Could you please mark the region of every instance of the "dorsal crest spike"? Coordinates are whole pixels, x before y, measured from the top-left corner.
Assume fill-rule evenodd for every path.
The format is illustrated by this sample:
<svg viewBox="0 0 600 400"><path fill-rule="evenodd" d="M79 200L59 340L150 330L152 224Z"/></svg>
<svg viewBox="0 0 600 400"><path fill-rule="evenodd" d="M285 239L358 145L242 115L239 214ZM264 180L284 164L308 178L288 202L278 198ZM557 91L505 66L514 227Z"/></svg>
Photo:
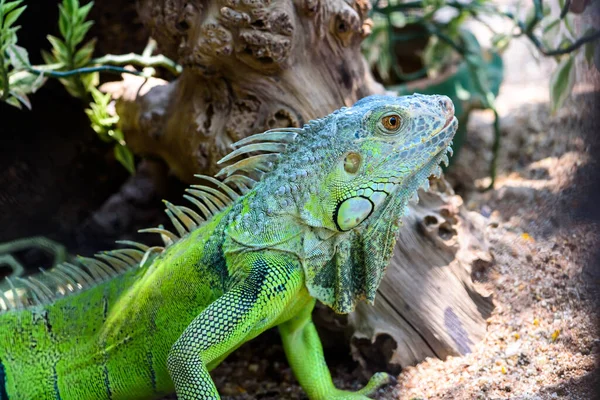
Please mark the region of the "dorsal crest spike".
<svg viewBox="0 0 600 400"><path fill-rule="evenodd" d="M176 206L173 204L165 200L163 201L167 208L167 210L171 212L185 227L185 231L189 232L199 225L183 211L180 206ZM179 235L182 235L181 231Z"/></svg>
<svg viewBox="0 0 600 400"><path fill-rule="evenodd" d="M182 196L187 200L194 204L203 214L205 219L207 220L211 218L212 217L212 213L204 204L194 197L186 194Z"/></svg>
<svg viewBox="0 0 600 400"><path fill-rule="evenodd" d="M231 183L237 186L242 193L245 194L249 192L253 188L257 182L251 178L239 174L235 174L227 178L224 182L227 183Z"/></svg>
<svg viewBox="0 0 600 400"><path fill-rule="evenodd" d="M61 264L66 273L66 270L70 271L72 276L76 276L80 283L80 284L84 285L92 286L96 283L95 279L86 272L83 268L79 268L69 263L66 262Z"/></svg>
<svg viewBox="0 0 600 400"><path fill-rule="evenodd" d="M88 270L92 266L96 268L96 271L100 272L101 278L103 280L109 279L111 277L115 274L114 270L103 262L99 260L92 258L78 256L77 258L80 263L88 267Z"/></svg>
<svg viewBox="0 0 600 400"><path fill-rule="evenodd" d="M262 173L270 171L280 155L276 153L272 153L268 154L263 154L247 157L233 164L223 168L215 176L221 176L228 177L237 172L246 172L244 173L257 172Z"/></svg>
<svg viewBox="0 0 600 400"><path fill-rule="evenodd" d="M267 131L249 136L236 142L230 145L233 148L239 148L246 145L253 143L262 142L276 142L289 143L293 142L299 133L303 132L302 128L276 128Z"/></svg>
<svg viewBox="0 0 600 400"><path fill-rule="evenodd" d="M119 253L124 255L128 257L134 261L131 263L136 263L140 261L144 253L143 251L136 249L127 248L125 249L121 249L113 250L113 252Z"/></svg>
<svg viewBox="0 0 600 400"><path fill-rule="evenodd" d="M29 289L32 296L32 300L34 301L35 305L41 305L47 302L51 301L41 289L29 279L27 278L16 277L16 279L24 285Z"/></svg>
<svg viewBox="0 0 600 400"><path fill-rule="evenodd" d="M192 185L188 192L203 200L207 200L211 202L216 208L218 212L226 208L226 203L225 203L215 195L209 191L217 191L214 189L199 185Z"/></svg>
<svg viewBox="0 0 600 400"><path fill-rule="evenodd" d="M68 290L73 291L79 288L77 283L68 275L59 269L53 268L49 271L47 271L47 274L53 276L53 277L57 283L57 287L69 287L72 288Z"/></svg>
<svg viewBox="0 0 600 400"><path fill-rule="evenodd" d="M43 291L44 291L48 298L48 299L52 299L54 296L54 292L44 283L40 280L38 279L34 276L29 276L28 279L33 282Z"/></svg>
<svg viewBox="0 0 600 400"><path fill-rule="evenodd" d="M9 277L6 277L5 279L10 287L11 293L13 297L13 302L17 310L22 309L24 306L12 281Z"/></svg>
<svg viewBox="0 0 600 400"><path fill-rule="evenodd" d="M136 259L128 255L126 251L123 249L114 249L116 250L112 250L105 252L104 253L104 254L117 258L126 263L128 267L136 263Z"/></svg>
<svg viewBox="0 0 600 400"><path fill-rule="evenodd" d="M148 249L144 254L139 264L141 268L142 267L143 267L149 258L152 253L156 253L164 251L164 248L159 246L149 247Z"/></svg>
<svg viewBox="0 0 600 400"><path fill-rule="evenodd" d="M189 188L185 190L195 197L203 201L210 211L210 216L212 217L220 211L221 207L213 201L214 197L208 193L195 189ZM217 202L222 204L218 199Z"/></svg>
<svg viewBox="0 0 600 400"><path fill-rule="evenodd" d="M287 145L283 143L269 142L264 143L255 143L246 145L235 150L230 153L218 161L217 164L221 164L225 162L229 161L235 158L240 155L249 153L254 152L263 152L281 153L285 151Z"/></svg>
<svg viewBox="0 0 600 400"><path fill-rule="evenodd" d="M196 227L201 225L206 220L203 218L197 213L193 210L185 206L177 206L177 208L192 219L196 225Z"/></svg>
<svg viewBox="0 0 600 400"><path fill-rule="evenodd" d="M232 200L231 198L221 191L208 186L202 185L191 185L190 187L192 188L201 190L212 194L220 200L224 207L230 204L231 204Z"/></svg>
<svg viewBox="0 0 600 400"><path fill-rule="evenodd" d="M133 241L125 240L117 240L116 243L125 245L137 248L144 252L148 250L149 246Z"/></svg>
<svg viewBox="0 0 600 400"><path fill-rule="evenodd" d="M238 199L239 198L239 194L238 194L232 189L228 186L222 182L212 177L205 175L200 174L196 174L195 177L205 180L214 184L226 194L234 201Z"/></svg>
<svg viewBox="0 0 600 400"><path fill-rule="evenodd" d="M179 239L179 237L173 233L163 228L148 228L144 229L138 230L139 233L156 233L160 234L164 241L166 246L167 246L175 242Z"/></svg>
<svg viewBox="0 0 600 400"><path fill-rule="evenodd" d="M107 254L107 252L103 252L105 253L100 253L95 255L95 257L103 260L107 262L115 271L119 272L123 271L127 269L127 263L126 263L115 257Z"/></svg>
<svg viewBox="0 0 600 400"><path fill-rule="evenodd" d="M166 209L165 212L169 218L179 235L179 237L181 237L185 236L188 232L179 221L171 211L172 210Z"/></svg>
<svg viewBox="0 0 600 400"><path fill-rule="evenodd" d="M86 283L85 279L79 274L72 271L67 267L66 268L64 264L59 264L52 268L60 271L66 275L64 276L68 276L74 280L72 281L76 283L74 287L81 288L81 287L85 287Z"/></svg>

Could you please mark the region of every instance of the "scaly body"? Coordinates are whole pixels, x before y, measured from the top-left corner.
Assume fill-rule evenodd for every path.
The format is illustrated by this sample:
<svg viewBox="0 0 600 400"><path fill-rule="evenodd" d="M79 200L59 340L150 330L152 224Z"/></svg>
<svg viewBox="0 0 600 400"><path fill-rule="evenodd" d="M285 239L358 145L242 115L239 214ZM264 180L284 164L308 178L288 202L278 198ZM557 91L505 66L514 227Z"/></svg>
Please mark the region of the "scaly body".
<svg viewBox="0 0 600 400"><path fill-rule="evenodd" d="M0 395L0 399L153 399L175 391L180 399L219 399L208 372L236 348L272 326L278 326L290 364L298 380L311 399L366 399L369 393L387 380L386 374L377 374L361 392L337 391L324 362L321 345L310 317L316 298L341 313L350 312L361 298L372 302L389 258L406 204L432 173L437 173L456 129L451 102L446 97L413 95L401 98L372 96L304 127L275 130L244 139L225 162L247 153L267 152L242 160L222 170L225 184L205 176L214 186L191 186L189 198L205 217L188 208L166 205L178 235L161 229L150 230L164 235L165 248L151 248L131 243L136 248L102 253L94 259L82 259L79 265L64 264L38 276L8 282L0 292Z"/></svg>

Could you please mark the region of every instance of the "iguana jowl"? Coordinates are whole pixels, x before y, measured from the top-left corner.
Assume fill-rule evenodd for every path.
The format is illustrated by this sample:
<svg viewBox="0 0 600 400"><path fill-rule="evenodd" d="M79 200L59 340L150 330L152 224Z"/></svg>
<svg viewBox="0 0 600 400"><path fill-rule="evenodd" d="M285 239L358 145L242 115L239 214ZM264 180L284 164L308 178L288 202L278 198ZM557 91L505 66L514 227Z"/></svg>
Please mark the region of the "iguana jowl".
<svg viewBox="0 0 600 400"><path fill-rule="evenodd" d="M100 253L94 258L80 259L79 266L66 263L29 278L9 280L0 295L0 399L154 399L176 391L179 399L216 399L220 398L208 372L242 344L271 327L278 325L287 357L300 384L311 399L363 399L389 377L377 373L359 393L336 390L324 360L321 344L310 316L317 298L340 313L350 312L361 298L372 302L395 243L395 236L408 202L433 174L439 174L458 124L451 100L444 96L415 95L402 97L370 96L303 127L271 130L239 141L224 163L255 153L228 166L219 173L225 180L203 177L211 186L192 185L186 196L204 216L189 208L165 203L178 235L159 228L147 230L164 235L166 248L150 248L130 241L132 248Z"/></svg>

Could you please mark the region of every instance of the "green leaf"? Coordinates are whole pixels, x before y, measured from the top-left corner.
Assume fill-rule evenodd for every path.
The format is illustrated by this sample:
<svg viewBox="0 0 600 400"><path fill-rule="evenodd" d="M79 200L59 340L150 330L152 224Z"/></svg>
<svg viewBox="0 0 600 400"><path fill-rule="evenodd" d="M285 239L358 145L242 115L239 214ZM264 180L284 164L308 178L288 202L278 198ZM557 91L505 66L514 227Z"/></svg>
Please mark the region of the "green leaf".
<svg viewBox="0 0 600 400"><path fill-rule="evenodd" d="M90 40L83 46L77 51L74 57L74 64L75 68L80 68L86 66L90 60L93 54L95 46L96 40L95 38Z"/></svg>
<svg viewBox="0 0 600 400"><path fill-rule="evenodd" d="M15 107L19 109L22 109L21 103L19 102L17 98L10 96L12 97L8 97L5 101L6 103Z"/></svg>
<svg viewBox="0 0 600 400"><path fill-rule="evenodd" d="M574 18L575 18L574 14L568 12L564 19L564 23L567 29L573 38L574 36L575 38L575 32L573 28L574 24Z"/></svg>
<svg viewBox="0 0 600 400"><path fill-rule="evenodd" d="M6 51L7 48L12 45L16 44L17 40L16 33L19 27L12 27L0 32L0 51Z"/></svg>
<svg viewBox="0 0 600 400"><path fill-rule="evenodd" d="M543 24L542 33L542 42L546 48L554 48L558 43L560 30L560 26L562 21L558 18L551 22Z"/></svg>
<svg viewBox="0 0 600 400"><path fill-rule="evenodd" d="M11 2L7 2L3 4L2 5L0 9L0 17L6 15L16 8L17 7L24 1L22 0L18 0Z"/></svg>
<svg viewBox="0 0 600 400"><path fill-rule="evenodd" d="M14 24L26 8L28 6L23 6L14 10L6 15L3 26L3 29L9 28L12 24Z"/></svg>
<svg viewBox="0 0 600 400"><path fill-rule="evenodd" d="M12 45L7 48L6 53L7 51L10 61L14 68L19 69L25 69L31 66L29 61L28 54L25 48L16 45Z"/></svg>
<svg viewBox="0 0 600 400"><path fill-rule="evenodd" d="M550 88L551 110L553 114L562 106L570 94L575 82L575 68L574 55L570 54L568 58L564 58L557 67L553 73L550 80Z"/></svg>
<svg viewBox="0 0 600 400"><path fill-rule="evenodd" d="M60 39L56 37L51 35L47 35L47 38L50 42L53 48L57 61L68 63L69 59L69 54L70 54L69 50L64 42Z"/></svg>
<svg viewBox="0 0 600 400"><path fill-rule="evenodd" d="M62 36L69 42L72 32L72 24L71 19L66 10L62 5L59 5L59 30Z"/></svg>
<svg viewBox="0 0 600 400"><path fill-rule="evenodd" d="M111 129L109 132L109 136L121 144L124 144L124 136L121 130L119 129ZM111 118L107 118L106 121L109 124L115 124L118 122L119 118L118 116L115 116Z"/></svg>
<svg viewBox="0 0 600 400"><path fill-rule="evenodd" d="M114 148L115 157L131 174L135 174L135 169L134 158L132 152L127 147L117 143Z"/></svg>
<svg viewBox="0 0 600 400"><path fill-rule="evenodd" d="M54 55L49 52L45 50L41 50L41 55L46 65L52 65L57 64L57 60ZM61 62L60 63L61 65L65 65Z"/></svg>
<svg viewBox="0 0 600 400"><path fill-rule="evenodd" d="M557 19L553 20L552 22L543 24L543 28L542 31L544 34L548 34L552 36L552 37L556 35L559 31L560 25L561 20L557 18Z"/></svg>
<svg viewBox="0 0 600 400"><path fill-rule="evenodd" d="M78 45L84 38L87 33L91 27L94 23L93 21L87 21L82 24L74 27L73 32L73 34L71 40L71 44L74 46Z"/></svg>
<svg viewBox="0 0 600 400"><path fill-rule="evenodd" d="M103 93L99 90L95 88L90 91L90 92L94 101L94 103L89 104L92 106L96 105L100 105L106 107L110 101L111 96L110 93Z"/></svg>
<svg viewBox="0 0 600 400"><path fill-rule="evenodd" d="M10 94L16 98L24 105L30 110L31 110L31 103L29 99L26 94L15 90L10 90Z"/></svg>
<svg viewBox="0 0 600 400"><path fill-rule="evenodd" d="M77 13L77 21L80 22L84 21L87 17L94 3L93 0L80 8Z"/></svg>
<svg viewBox="0 0 600 400"><path fill-rule="evenodd" d="M69 15L73 15L78 8L79 8L79 4L78 0L63 0L62 4L65 8L66 10Z"/></svg>
<svg viewBox="0 0 600 400"><path fill-rule="evenodd" d="M28 71L19 71L17 72L12 72L9 75L9 84L10 88L18 91L24 93L33 93L39 89L45 82L47 78L42 75L44 74L35 74Z"/></svg>

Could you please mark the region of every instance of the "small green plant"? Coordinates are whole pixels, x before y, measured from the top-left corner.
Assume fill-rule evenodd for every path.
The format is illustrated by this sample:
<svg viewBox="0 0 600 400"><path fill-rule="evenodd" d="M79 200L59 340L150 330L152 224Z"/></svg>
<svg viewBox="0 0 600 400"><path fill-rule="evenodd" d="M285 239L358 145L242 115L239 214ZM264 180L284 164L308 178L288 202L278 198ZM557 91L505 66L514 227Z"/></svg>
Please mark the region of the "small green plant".
<svg viewBox="0 0 600 400"><path fill-rule="evenodd" d="M87 66L92 57L96 40L92 38L79 48L89 30L93 26L93 21L85 21L94 3L90 2L81 7L78 0L64 0L59 6L59 30L63 39L50 35L46 36L52 46L51 54L42 50L42 56L46 64L60 66L55 70L62 71L75 70ZM84 74L79 74L59 79L65 88L72 96L84 100L88 98L91 90L97 86L99 81L98 71Z"/></svg>
<svg viewBox="0 0 600 400"><path fill-rule="evenodd" d="M43 85L47 78L59 79L69 94L89 104L90 108L85 110L93 129L103 141L114 142L114 153L116 158L130 173L134 173L135 167L133 154L127 146L122 132L117 125L120 117L110 112L111 96L100 92L98 88L100 72L119 74L127 73L149 77L155 73L155 67L161 67L175 75L181 73L181 66L162 55L152 55L156 44L151 38L142 54L108 55L93 59L96 38L84 40L94 22L86 19L94 4L90 2L81 6L78 0L63 0L59 7L58 27L61 37L47 35L52 48L51 52L42 51L43 65L30 65L27 50L17 45L17 32L20 27L15 24L26 8L22 0L9 1L0 0L0 100L19 108L23 105L31 109L31 103L27 95L33 93ZM142 72L132 68L123 68L122 65L134 65L143 67Z"/></svg>
<svg viewBox="0 0 600 400"><path fill-rule="evenodd" d="M101 139L106 142L115 142L114 151L115 157L129 172L133 174L135 170L134 157L131 151L126 145L122 131L117 126L119 119L118 115L114 115L114 113L109 112L109 107L112 99L110 93L105 94L93 86L90 92L94 101L90 103L90 108L85 110L91 122L91 126Z"/></svg>
<svg viewBox="0 0 600 400"><path fill-rule="evenodd" d="M31 105L27 95L34 92L43 85L44 81L43 76L29 73L28 74L27 69L30 65L27 51L23 48L17 45L17 32L20 28L16 23L21 14L25 11L26 6L22 5L23 0L10 1L0 0L0 100L19 108L23 105L31 109Z"/></svg>

